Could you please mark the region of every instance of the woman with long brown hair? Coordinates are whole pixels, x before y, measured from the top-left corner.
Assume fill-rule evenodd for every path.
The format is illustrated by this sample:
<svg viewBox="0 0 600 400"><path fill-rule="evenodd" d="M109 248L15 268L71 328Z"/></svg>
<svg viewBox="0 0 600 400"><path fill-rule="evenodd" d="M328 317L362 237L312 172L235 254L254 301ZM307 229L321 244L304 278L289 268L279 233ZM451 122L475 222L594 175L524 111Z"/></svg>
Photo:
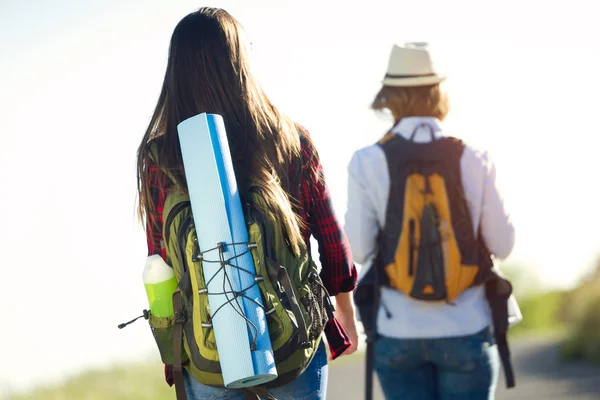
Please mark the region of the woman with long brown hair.
<svg viewBox="0 0 600 400"><path fill-rule="evenodd" d="M162 223L161 212L170 182L163 170L167 170L180 182L186 182L176 125L186 119L201 113L213 113L223 116L238 185L249 179L259 183L271 212L282 223L292 248L297 249L301 245L308 246L312 234L319 244L322 280L330 294L336 297L337 308L336 319L329 321L325 330L332 355L349 354L357 349L357 333L350 293L356 285L356 272L345 235L334 214L319 158L313 143L305 130L293 122L274 106L263 91L251 71L248 54L249 43L240 24L223 9L203 8L183 18L176 27L171 38L167 69L158 102L138 151L138 184L140 217L145 219L149 253L166 256L161 249ZM308 369L292 383L270 391L279 399L325 399L328 357L322 344ZM218 398L231 399L243 398L242 393L202 385L186 373L185 378L187 392L190 399ZM157 144L159 167L148 157L151 143ZM167 381L171 383L170 367L166 365Z"/></svg>

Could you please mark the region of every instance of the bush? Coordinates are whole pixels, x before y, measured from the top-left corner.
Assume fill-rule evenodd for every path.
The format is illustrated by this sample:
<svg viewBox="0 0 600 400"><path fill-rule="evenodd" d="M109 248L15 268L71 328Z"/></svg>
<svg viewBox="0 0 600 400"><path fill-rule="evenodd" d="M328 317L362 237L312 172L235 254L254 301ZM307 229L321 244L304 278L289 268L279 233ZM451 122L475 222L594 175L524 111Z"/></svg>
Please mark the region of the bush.
<svg viewBox="0 0 600 400"><path fill-rule="evenodd" d="M523 315L523 321L513 327L509 331L509 335L518 335L526 333L532 333L549 332L557 329L562 328L562 322L559 317L564 303L567 292L558 290L552 291L544 290L539 277L536 273L535 269L527 266L509 263L501 265L501 270L511 281L513 285L513 292Z"/></svg>
<svg viewBox="0 0 600 400"><path fill-rule="evenodd" d="M521 334L530 332L539 333L549 332L564 328L563 324L559 317L561 309L565 301L566 296L566 292L562 291L552 291L544 293L536 294L522 298L517 298L524 319L518 324L509 330L510 335Z"/></svg>
<svg viewBox="0 0 600 400"><path fill-rule="evenodd" d="M578 359L585 360L600 364L600 259L598 265L594 274L568 296L566 304L563 310L563 317L569 324L569 334L564 343L561 349L561 353L565 359Z"/></svg>
<svg viewBox="0 0 600 400"><path fill-rule="evenodd" d="M121 366L117 366L111 369L92 370L70 378L64 382L55 385L40 387L29 392L9 395L6 400L133 400L156 400L171 399L175 397L174 389L169 387L164 381L164 375L162 371L162 365L158 362L153 360L144 363Z"/></svg>
<svg viewBox="0 0 600 400"><path fill-rule="evenodd" d="M579 359L588 361L600 364L600 292L597 295L587 302L579 318L570 331L570 334L565 341L561 349L561 353L564 358L572 360Z"/></svg>

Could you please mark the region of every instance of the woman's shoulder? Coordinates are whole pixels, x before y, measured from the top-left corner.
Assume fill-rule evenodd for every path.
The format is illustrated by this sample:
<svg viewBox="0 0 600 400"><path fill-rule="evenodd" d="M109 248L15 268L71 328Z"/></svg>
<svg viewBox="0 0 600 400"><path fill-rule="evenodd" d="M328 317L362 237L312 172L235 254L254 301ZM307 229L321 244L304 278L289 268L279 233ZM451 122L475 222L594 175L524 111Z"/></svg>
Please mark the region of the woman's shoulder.
<svg viewBox="0 0 600 400"><path fill-rule="evenodd" d="M310 133L305 127L299 124L296 124L298 134L302 150L306 149L310 149L314 148L314 145L311 138Z"/></svg>
<svg viewBox="0 0 600 400"><path fill-rule="evenodd" d="M317 150L315 145L311 138L310 133L303 125L296 124L300 142L300 148L303 165L306 166L311 164L318 163L319 158Z"/></svg>
<svg viewBox="0 0 600 400"><path fill-rule="evenodd" d="M463 139L464 138L457 138L462 142L463 148L461 159L462 164L468 169L471 168L488 170L492 168L494 164L493 158L489 150L476 141Z"/></svg>
<svg viewBox="0 0 600 400"><path fill-rule="evenodd" d="M146 148L145 161L147 174L151 186L165 190L169 188L170 184L170 180L166 171L160 166L160 149L164 144L164 138L161 136L150 139Z"/></svg>
<svg viewBox="0 0 600 400"><path fill-rule="evenodd" d="M348 165L348 169L350 172L363 170L366 169L387 169L387 162L384 150L381 147L378 143L375 143L359 149L354 152Z"/></svg>

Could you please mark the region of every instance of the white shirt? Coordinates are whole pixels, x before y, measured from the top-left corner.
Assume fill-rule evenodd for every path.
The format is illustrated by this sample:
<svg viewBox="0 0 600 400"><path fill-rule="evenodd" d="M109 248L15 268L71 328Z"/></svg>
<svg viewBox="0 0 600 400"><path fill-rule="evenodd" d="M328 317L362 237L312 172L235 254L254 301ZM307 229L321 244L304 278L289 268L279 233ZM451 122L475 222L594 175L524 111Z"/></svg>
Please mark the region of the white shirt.
<svg viewBox="0 0 600 400"><path fill-rule="evenodd" d="M453 303L420 301L411 298L396 290L389 288L382 288L382 306L378 318L378 332L385 336L396 338L428 338L461 336L475 333L492 324L482 285L467 290L457 297ZM349 164L348 207L345 218L345 230L350 243L354 260L362 265L361 278L369 268L377 250L376 238L379 231L384 226L390 186L390 180L386 157L380 146L373 145L357 151ZM474 233L480 232L490 251L499 259L507 258L514 246L514 228L496 184L495 166L487 152L476 150L466 145L460 163L464 193L473 223ZM444 136L440 121L432 117L409 117L403 119L392 129L392 133L401 135L408 139L418 125L427 124L433 129L436 138ZM428 142L432 139L428 128L420 128L413 137L415 142ZM391 314L391 318L386 315L384 306Z"/></svg>

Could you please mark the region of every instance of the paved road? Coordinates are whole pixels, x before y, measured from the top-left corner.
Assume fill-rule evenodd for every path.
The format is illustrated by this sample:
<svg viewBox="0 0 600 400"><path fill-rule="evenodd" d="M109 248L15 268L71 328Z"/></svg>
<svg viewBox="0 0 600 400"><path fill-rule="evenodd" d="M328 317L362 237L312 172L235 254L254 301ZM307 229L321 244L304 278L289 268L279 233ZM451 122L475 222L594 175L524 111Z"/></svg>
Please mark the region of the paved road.
<svg viewBox="0 0 600 400"><path fill-rule="evenodd" d="M501 373L497 393L496 400L539 399L600 400L600 369L581 364L563 364L558 361L556 341L552 339L538 339L520 339L512 344L513 360L516 373L517 387L509 390L504 389L504 381ZM364 358L360 355L353 358L349 357L347 361L337 361L331 364L329 379L328 400L335 400L364 399ZM375 400L381 400L385 399L377 386Z"/></svg>

